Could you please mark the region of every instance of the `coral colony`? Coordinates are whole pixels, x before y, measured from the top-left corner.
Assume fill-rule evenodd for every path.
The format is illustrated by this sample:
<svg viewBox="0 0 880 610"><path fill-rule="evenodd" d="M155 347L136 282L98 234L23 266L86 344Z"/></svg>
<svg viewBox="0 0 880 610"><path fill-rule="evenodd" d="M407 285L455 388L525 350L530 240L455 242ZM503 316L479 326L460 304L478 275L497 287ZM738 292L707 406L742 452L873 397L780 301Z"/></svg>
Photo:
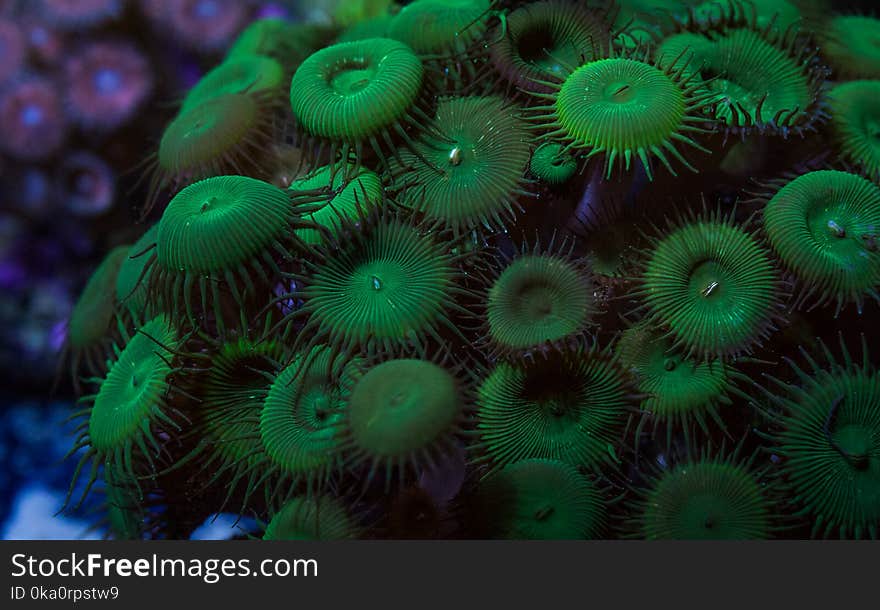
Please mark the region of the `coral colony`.
<svg viewBox="0 0 880 610"><path fill-rule="evenodd" d="M182 537L210 515L223 512L256 519L262 538L657 538L878 537L880 521L880 375L877 370L880 273L880 73L880 18L836 13L820 0L691 2L628 0L607 4L568 1L416 0L331 26L258 19L239 36L224 59L185 96L150 159L140 241L112 251L94 273L71 317L68 351L81 396L78 410L77 471L66 506L73 510L89 493L103 493L113 537ZM107 100L79 108L79 87L69 89L78 120L111 124L124 119L134 92L111 73L115 64L136 75L139 61L123 46L91 46L68 60L70 74L106 65L88 85ZM46 127L60 104L47 82L23 81L13 107L35 109ZM34 157L56 145L49 137L5 142Z"/></svg>

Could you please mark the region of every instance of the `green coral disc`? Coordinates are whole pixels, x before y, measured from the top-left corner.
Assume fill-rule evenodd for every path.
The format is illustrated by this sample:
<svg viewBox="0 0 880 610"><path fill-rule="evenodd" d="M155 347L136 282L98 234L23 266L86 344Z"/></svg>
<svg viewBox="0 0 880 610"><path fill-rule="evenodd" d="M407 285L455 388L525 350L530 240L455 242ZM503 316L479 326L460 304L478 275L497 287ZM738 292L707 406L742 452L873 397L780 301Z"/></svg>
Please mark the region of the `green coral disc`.
<svg viewBox="0 0 880 610"><path fill-rule="evenodd" d="M336 540L357 538L361 532L342 504L333 496L320 496L318 497L297 497L287 502L272 518L266 528L263 540Z"/></svg>
<svg viewBox="0 0 880 610"><path fill-rule="evenodd" d="M270 383L267 377L274 371L274 363L282 356L283 350L279 344L271 341L257 342L242 338L223 344L211 361L211 367L206 377L199 407L211 450L217 453L225 466L237 469L257 461L263 447L259 437L259 417Z"/></svg>
<svg viewBox="0 0 880 610"><path fill-rule="evenodd" d="M639 535L648 539L687 539L708 540L731 539L765 539L771 534L771 514L770 507L755 476L744 466L721 460L705 458L694 462L682 464L662 474L647 493L639 518Z"/></svg>
<svg viewBox="0 0 880 610"><path fill-rule="evenodd" d="M553 142L545 142L536 148L531 157L529 167L531 173L541 181L554 186L566 183L576 172L578 168L578 163L576 158L564 149L563 145Z"/></svg>
<svg viewBox="0 0 880 610"><path fill-rule="evenodd" d="M281 90L285 77L284 69L278 61L269 57L258 55L246 55L240 54L227 59L204 75L185 97L182 105L181 112L188 110L210 99L227 94L252 94L261 91Z"/></svg>
<svg viewBox="0 0 880 610"><path fill-rule="evenodd" d="M291 80L290 97L292 111L300 126L309 134L323 138L348 142L367 140L388 129L403 119L419 94L422 82L423 70L420 59L406 44L382 37L358 41L339 43L325 48L309 56L299 67Z"/></svg>
<svg viewBox="0 0 880 610"><path fill-rule="evenodd" d="M110 251L88 280L71 313L68 325L68 337L71 347L75 350L85 349L97 345L106 337L115 313L115 286L120 268L124 264L130 246L119 246Z"/></svg>
<svg viewBox="0 0 880 610"><path fill-rule="evenodd" d="M200 181L187 187L178 193L168 205L159 223L157 239L157 261L160 266L173 272L207 273L235 269L271 249L289 228L292 207L285 191L260 180L241 176L218 176Z"/></svg>
<svg viewBox="0 0 880 610"><path fill-rule="evenodd" d="M435 448L441 448L451 434L455 432L463 407L459 383L453 374L441 366L430 361L414 359L396 359L383 362L371 368L354 384L348 403L348 433L356 452L369 458L375 463L384 463L389 466L413 461L418 462L423 455L430 455Z"/></svg>
<svg viewBox="0 0 880 610"><path fill-rule="evenodd" d="M158 166L163 171L174 175L202 177L216 174L220 168L230 165L227 160L232 159L246 166L248 159L240 159L237 153L248 149L251 141L261 134L265 119L264 110L258 100L246 94L226 94L213 97L182 111L166 128L160 141L158 155Z"/></svg>
<svg viewBox="0 0 880 610"><path fill-rule="evenodd" d="M448 314L455 306L456 295L462 291L455 285L458 274L454 258L433 235L395 218L383 218L363 226L323 258L302 290L305 311L311 315L308 328L327 338L329 344L372 348L397 346L422 342L426 336L434 336L440 326L449 326Z"/></svg>
<svg viewBox="0 0 880 610"><path fill-rule="evenodd" d="M674 340L674 346L688 356L711 358L731 356L748 351L768 334L780 296L778 277L768 251L748 232L724 219L715 217L695 220L680 226L656 243L643 272L644 298L652 320L668 328Z"/></svg>
<svg viewBox="0 0 880 610"><path fill-rule="evenodd" d="M836 15L830 19L822 35L823 40L822 53L829 61L837 74L852 78L880 78L880 20L876 17L864 15Z"/></svg>
<svg viewBox="0 0 880 610"><path fill-rule="evenodd" d="M531 253L516 257L495 279L488 291L486 306L489 340L500 350L507 352L518 352L561 342L580 335L590 324L597 307L593 297L592 278L584 266L561 255Z"/></svg>
<svg viewBox="0 0 880 610"><path fill-rule="evenodd" d="M634 151L660 145L681 126L685 113L685 95L670 77L652 65L625 58L615 58L596 61L582 66L567 78L559 93L556 103L560 124L577 143L609 150ZM646 107L654 110L649 117L645 116ZM646 117L651 119L652 124L647 125Z"/></svg>
<svg viewBox="0 0 880 610"><path fill-rule="evenodd" d="M522 460L492 474L481 483L476 494L475 503L480 519L485 521L486 534L489 538L522 540L591 539L599 537L606 520L606 508L602 496L594 484L570 465L550 460Z"/></svg>
<svg viewBox="0 0 880 610"><path fill-rule="evenodd" d="M493 34L494 43L489 48L493 67L508 81L515 86L527 91L546 91L548 86L540 82L564 78L573 67L594 59L608 47L610 26L601 12L567 0L551 0L539 2L530 2L508 14L504 23L498 27L500 33Z"/></svg>
<svg viewBox="0 0 880 610"><path fill-rule="evenodd" d="M703 38L691 33L679 34L664 42L661 49L670 60L687 43L690 52L684 56L689 62L689 69L697 70L702 77L710 81L705 86L714 95L715 117L727 127L735 129L784 130L792 127L803 128L818 118L817 105L823 74L806 59L800 47L788 45L779 36L744 27L713 33L713 39Z"/></svg>
<svg viewBox="0 0 880 610"><path fill-rule="evenodd" d="M871 364L863 341L863 362L854 361L844 348L844 361L823 369L811 358L811 370L795 369L801 382L799 387L780 384L787 389L782 400L784 412L779 419L782 430L778 437L778 451L785 458L781 469L792 486L798 503L804 507L813 522L813 535L877 539L880 534L880 377Z"/></svg>
<svg viewBox="0 0 880 610"><path fill-rule="evenodd" d="M126 256L122 262L117 276L115 288L116 300L136 316L142 313L147 304L148 292L145 270L157 241L158 229L158 222L149 228L129 249Z"/></svg>
<svg viewBox="0 0 880 610"><path fill-rule="evenodd" d="M178 331L166 317L158 316L143 325L118 354L96 396L88 419L88 433L91 446L101 454L130 451L132 446L141 446L150 433L149 424L156 420L164 421L168 416L162 412L164 398L169 388L168 377L172 370L170 363L173 353L179 344Z"/></svg>
<svg viewBox="0 0 880 610"><path fill-rule="evenodd" d="M820 303L828 300L837 301L838 311L845 302L855 302L860 308L865 294L877 298L877 288L880 283L880 254L877 243L880 232L880 187L858 175L837 171L814 171L798 177L781 188L767 203L764 210L764 224L769 242L784 263L804 285L806 298L815 293Z"/></svg>
<svg viewBox="0 0 880 610"><path fill-rule="evenodd" d="M728 365L719 361L705 362L687 358L673 348L673 342L659 331L643 323L635 325L624 332L616 348L622 365L634 373L637 380L639 392L647 397L642 402L642 409L650 413L657 421L666 423L668 432L674 424L687 430L689 421L695 420L703 431L708 432L706 422L712 420L724 430L724 425L717 412L719 404L731 404L728 394L732 384Z"/></svg>
<svg viewBox="0 0 880 610"><path fill-rule="evenodd" d="M693 170L677 149L675 144L683 144L696 148L701 148L688 134L703 131L691 124L699 120L698 110L706 101L692 96L692 90L673 73L641 60L627 57L617 57L590 62L576 69L561 85L552 106L538 108L537 112L550 112L540 120L550 119L551 136L564 138L570 148L589 150L589 156L603 154L609 176L617 161L628 171L633 160L639 160L652 178L650 158L656 158L675 175L667 155Z"/></svg>
<svg viewBox="0 0 880 610"><path fill-rule="evenodd" d="M349 375L340 356L332 354L327 346L317 346L307 353L300 353L274 380L262 408L259 425L263 446L274 464L284 472L296 476L308 476L326 474L339 458L339 440L336 432L344 416L343 375Z"/></svg>
<svg viewBox="0 0 880 610"><path fill-rule="evenodd" d="M880 81L855 81L838 84L831 89L828 96L831 109L832 123L837 136L838 144L843 157L861 167L865 173L876 181L880 179L880 105L876 104L880 96Z"/></svg>
<svg viewBox="0 0 880 610"><path fill-rule="evenodd" d="M452 51L462 51L481 34L485 27L485 21L480 19L488 12L490 5L489 0L416 0L404 6L393 18L388 29L388 37L405 43L420 55L434 55Z"/></svg>
<svg viewBox="0 0 880 610"><path fill-rule="evenodd" d="M287 189L295 198L299 192L321 190L327 193L328 197L315 212L304 214L305 218L326 229L335 236L343 220L355 221L361 210L368 207L368 203L381 201L383 194L383 187L380 177L373 171L360 167L356 174L348 169L335 168L325 165L309 175L293 181ZM310 228L300 228L294 232L305 244L319 244L326 238L319 230Z"/></svg>
<svg viewBox="0 0 880 610"><path fill-rule="evenodd" d="M395 177L393 187L404 191L397 199L403 205L425 214L428 218L437 219L457 231L465 231L481 227L496 227L512 216L517 196L521 193L524 174L529 161L531 137L516 108L497 97L464 97L440 99L433 127L440 137L430 137L415 142L412 151L404 150L399 153L400 161L392 161L392 172Z"/></svg>
<svg viewBox="0 0 880 610"><path fill-rule="evenodd" d="M480 445L496 467L527 458L550 458L576 466L597 469L614 457L614 448L622 432L631 408L635 406L624 372L614 361L597 353L579 350L531 363L500 363L479 386L477 404L477 427L480 434Z"/></svg>

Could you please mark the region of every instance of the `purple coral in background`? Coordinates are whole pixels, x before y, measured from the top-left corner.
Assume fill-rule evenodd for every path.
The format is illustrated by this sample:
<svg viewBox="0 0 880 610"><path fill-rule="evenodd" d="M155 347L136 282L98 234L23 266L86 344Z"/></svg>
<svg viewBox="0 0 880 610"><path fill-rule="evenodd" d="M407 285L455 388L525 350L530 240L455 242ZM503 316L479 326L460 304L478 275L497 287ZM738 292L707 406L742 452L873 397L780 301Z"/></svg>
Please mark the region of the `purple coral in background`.
<svg viewBox="0 0 880 610"><path fill-rule="evenodd" d="M63 79L68 111L72 119L83 127L104 130L112 130L127 122L148 98L153 88L153 71L148 61L134 45L125 42L107 41L94 41L84 45L65 60L63 68Z"/></svg>
<svg viewBox="0 0 880 610"><path fill-rule="evenodd" d="M67 134L68 124L58 88L52 80L44 76L29 76L8 84L0 95L0 131L4 134L0 142L0 150L13 158L28 161L42 161L47 159L60 149Z"/></svg>
<svg viewBox="0 0 880 610"><path fill-rule="evenodd" d="M0 16L0 84L19 72L24 64L27 51L27 44L25 34L20 24L11 19Z"/></svg>
<svg viewBox="0 0 880 610"><path fill-rule="evenodd" d="M153 19L157 28L164 30L181 45L187 48L209 53L223 50L251 19L254 6L247 0L141 0L141 6L147 15Z"/></svg>
<svg viewBox="0 0 880 610"><path fill-rule="evenodd" d="M114 171L108 163L98 156L88 151L78 151L71 154L60 164L55 179L56 199L62 203L65 210L77 217L91 217L103 214L112 208L116 198L116 187L117 179Z"/></svg>

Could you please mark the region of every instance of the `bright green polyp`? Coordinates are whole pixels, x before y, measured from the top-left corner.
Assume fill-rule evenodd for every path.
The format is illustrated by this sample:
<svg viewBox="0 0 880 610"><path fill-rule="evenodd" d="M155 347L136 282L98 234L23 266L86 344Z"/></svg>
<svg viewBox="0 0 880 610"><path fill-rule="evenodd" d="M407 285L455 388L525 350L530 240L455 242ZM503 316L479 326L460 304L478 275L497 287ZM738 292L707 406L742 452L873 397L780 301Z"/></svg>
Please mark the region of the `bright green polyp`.
<svg viewBox="0 0 880 610"><path fill-rule="evenodd" d="M403 204L458 231L500 226L511 216L512 205L522 188L523 176L528 163L531 135L515 108L500 97L470 97L440 99L432 128L443 137L426 137L416 142L413 151L403 150L400 155L403 165L394 160L395 187L404 189L398 199Z"/></svg>
<svg viewBox="0 0 880 610"><path fill-rule="evenodd" d="M648 412L655 418L670 424L688 425L694 419L704 431L708 420L720 421L714 408L719 404L730 404L727 393L731 385L728 365L718 360L708 362L687 357L673 347L673 341L649 324L642 323L627 329L622 336L617 348L623 366L633 373L637 381L639 391L646 396L642 402L642 409Z"/></svg>
<svg viewBox="0 0 880 610"><path fill-rule="evenodd" d="M554 186L564 184L574 175L578 167L577 159L571 154L564 151L564 147L557 143L546 142L542 144L533 152L530 162L529 168L532 174L542 181Z"/></svg>
<svg viewBox="0 0 880 610"><path fill-rule="evenodd" d="M582 330L588 325L593 311L589 277L574 264L561 257L545 255L525 255L515 259L506 267L492 285L488 293L487 314L490 338L498 345L506 349L528 349L561 340Z"/></svg>
<svg viewBox="0 0 880 610"><path fill-rule="evenodd" d="M263 401L270 383L266 376L274 369L273 362L282 356L282 349L278 343L269 341L259 343L239 337L240 339L223 344L216 356L212 359L211 367L204 385L202 401L200 405L205 428L209 435L212 449L223 458L224 464L230 465L255 464L263 455L259 434L258 417L263 406Z"/></svg>
<svg viewBox="0 0 880 610"><path fill-rule="evenodd" d="M779 421L783 428L778 440L779 451L786 458L782 466L800 504L807 508L812 516L814 536L849 538L877 538L880 533L880 375L871 367L866 351L861 362L852 360L847 352L844 363L834 364L827 370L820 370L816 362L811 370L797 370L800 384L784 398L785 412Z"/></svg>
<svg viewBox="0 0 880 610"><path fill-rule="evenodd" d="M764 210L764 222L769 242L787 267L801 280L825 299L860 303L866 294L875 294L880 281L880 255L877 244L880 233L880 187L861 176L839 171L814 171L798 177L783 187L767 204Z"/></svg>
<svg viewBox="0 0 880 610"><path fill-rule="evenodd" d="M435 54L453 50L462 51L468 43L480 35L486 26L478 20L488 11L490 4L488 0L416 0L404 6L393 18L388 31L388 37L404 42L420 55Z"/></svg>
<svg viewBox="0 0 880 610"><path fill-rule="evenodd" d="M430 446L453 430L462 407L455 377L442 367L429 361L410 359L398 359L384 362L370 369L354 386L349 402L349 420L352 439L359 450L377 459L405 459Z"/></svg>
<svg viewBox="0 0 880 610"><path fill-rule="evenodd" d="M200 181L183 189L171 200L159 223L157 242L158 264L170 271L204 273L233 270L255 258L262 252L271 250L272 244L281 239L288 229L291 216L291 205L285 191L263 181L241 176L217 176Z"/></svg>
<svg viewBox="0 0 880 610"><path fill-rule="evenodd" d="M580 67L567 78L558 94L555 106L559 123L576 145L615 153L627 158L662 145L681 128L686 112L686 102L684 93L677 83L659 69L649 64L626 58L596 60Z"/></svg>
<svg viewBox="0 0 880 610"><path fill-rule="evenodd" d="M352 244L346 243L317 269L303 291L306 301L305 307L312 313L313 321L330 336L330 343L342 342L347 345L400 345L421 338L447 319L446 309L453 298L455 273L451 258L440 245L417 228L395 220L381 223Z"/></svg>
<svg viewBox="0 0 880 610"><path fill-rule="evenodd" d="M159 165L164 171L184 175L201 172L223 165L223 161L231 157L235 159L237 150L245 146L256 130L260 129L262 110L254 98L245 94L225 94L212 97L179 113L163 132L159 145L158 158Z"/></svg>
<svg viewBox="0 0 880 610"><path fill-rule="evenodd" d="M421 88L423 71L421 59L404 43L384 38L374 38L329 46L309 56L297 70L292 79L290 89L290 101L294 116L301 127L311 135L335 140L358 141L373 137L402 120L415 101Z"/></svg>
<svg viewBox="0 0 880 610"><path fill-rule="evenodd" d="M574 466L597 469L611 458L609 448L617 442L631 406L628 389L624 382L623 371L608 360L578 350L561 357L535 363L499 363L479 387L477 403L477 425L482 445L494 464L502 466L522 458L544 458L557 460Z"/></svg>
<svg viewBox="0 0 880 610"><path fill-rule="evenodd" d="M125 346L110 369L98 392L89 417L88 431L91 446L99 452L115 451L133 442L143 440L144 432L153 420L167 417L160 414L161 404L168 387L167 378L172 369L169 363L173 354L168 349L175 349L178 343L178 333L167 318L159 316L144 324Z"/></svg>
<svg viewBox="0 0 880 610"><path fill-rule="evenodd" d="M740 353L759 340L774 312L777 299L777 277L767 251L750 235L738 227L719 221L699 220L676 229L657 244L647 263L644 274L645 300L655 320L670 330L674 337L676 347L682 348L685 354L716 356Z"/></svg>

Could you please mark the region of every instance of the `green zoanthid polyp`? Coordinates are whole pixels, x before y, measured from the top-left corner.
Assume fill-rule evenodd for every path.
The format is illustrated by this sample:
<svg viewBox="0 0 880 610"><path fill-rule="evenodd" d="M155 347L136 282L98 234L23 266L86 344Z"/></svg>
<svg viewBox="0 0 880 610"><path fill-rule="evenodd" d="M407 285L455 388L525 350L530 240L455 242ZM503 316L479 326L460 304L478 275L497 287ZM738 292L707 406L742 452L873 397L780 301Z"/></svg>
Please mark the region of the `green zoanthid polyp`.
<svg viewBox="0 0 880 610"><path fill-rule="evenodd" d="M233 513L245 537L272 539L416 538L584 539L589 538L876 538L880 511L877 476L877 349L853 349L880 343L880 133L877 17L831 10L819 0L614 0L417 0L403 4L357 0L343 3L321 23L258 18L175 106L146 163L145 184L127 203L142 211L141 226L105 233L106 252L72 311L67 339L80 401L69 509L103 486L100 519L117 538L186 537L211 514ZM845 350L828 350L839 334Z"/></svg>

